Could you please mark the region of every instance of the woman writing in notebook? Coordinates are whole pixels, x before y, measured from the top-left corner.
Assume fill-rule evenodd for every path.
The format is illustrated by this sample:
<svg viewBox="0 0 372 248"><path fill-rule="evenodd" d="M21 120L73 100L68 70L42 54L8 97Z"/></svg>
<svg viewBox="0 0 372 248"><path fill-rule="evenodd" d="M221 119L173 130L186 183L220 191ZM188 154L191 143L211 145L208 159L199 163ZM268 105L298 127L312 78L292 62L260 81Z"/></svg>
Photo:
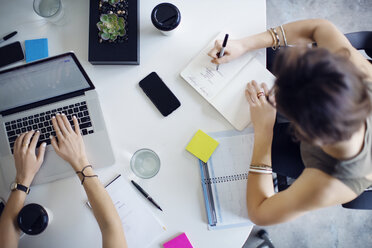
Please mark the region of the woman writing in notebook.
<svg viewBox="0 0 372 248"><path fill-rule="evenodd" d="M113 202L91 167L85 153L85 148L76 117L73 118L74 126L74 130L71 126L67 118L64 114L57 114L52 120L57 138L51 136L51 143L56 153L70 164L77 174L84 188L101 231L103 247L127 247L122 224ZM18 137L15 143L14 154L16 170L17 172L15 182L29 188L43 161L46 144L41 145L37 155L35 151L40 132L31 131L22 134ZM17 247L20 233L16 220L18 214L24 204L27 193L21 190L13 190L10 195L4 210L0 218L0 248ZM90 237L80 237L85 239Z"/></svg>
<svg viewBox="0 0 372 248"><path fill-rule="evenodd" d="M250 114L255 133L253 154L247 186L247 205L249 215L252 221L259 225L268 225L288 221L314 209L350 202L372 184L372 119L371 115L372 107L369 88L372 81L372 65L352 46L344 35L332 24L325 20L306 20L286 24L240 40L229 41L225 50L225 57L219 58L215 55L221 48L221 42L217 42L209 54L213 58L212 62L218 64L226 63L252 50L269 47L277 50L279 46L296 45L298 46L284 49L276 57L274 72L277 78L273 88L269 90L265 84L259 84L254 81L248 83L245 93L250 106ZM287 189L275 194L272 177L272 169L278 173L298 179ZM309 48L305 43L316 43L317 47ZM289 122L277 115L277 111L286 118Z"/></svg>

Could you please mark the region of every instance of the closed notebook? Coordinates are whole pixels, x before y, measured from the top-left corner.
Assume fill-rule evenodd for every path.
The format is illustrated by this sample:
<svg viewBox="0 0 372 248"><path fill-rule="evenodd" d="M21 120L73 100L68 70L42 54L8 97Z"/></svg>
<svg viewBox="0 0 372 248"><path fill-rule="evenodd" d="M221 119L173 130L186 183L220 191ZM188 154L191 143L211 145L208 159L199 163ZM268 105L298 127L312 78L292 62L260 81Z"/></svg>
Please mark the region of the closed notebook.
<svg viewBox="0 0 372 248"><path fill-rule="evenodd" d="M248 53L226 64L220 65L217 72L216 65L210 62L211 58L207 54L213 47L216 39L223 39L225 33L221 33L211 41L187 66L181 73L181 77L187 82L215 108L238 130L242 130L250 124L249 105L245 97L245 89L248 81L255 80L259 83L265 82L269 88L273 85L275 78L255 57L255 53ZM235 39L230 34L231 39Z"/></svg>
<svg viewBox="0 0 372 248"><path fill-rule="evenodd" d="M241 132L233 130L208 134L212 137L217 140L220 144L215 151L207 163L199 161L201 173L201 180L208 221L208 226L210 230L223 228L240 227L244 226L252 228L254 224L249 220L246 201L246 194L249 165L251 162L254 138L253 128L248 128Z"/></svg>

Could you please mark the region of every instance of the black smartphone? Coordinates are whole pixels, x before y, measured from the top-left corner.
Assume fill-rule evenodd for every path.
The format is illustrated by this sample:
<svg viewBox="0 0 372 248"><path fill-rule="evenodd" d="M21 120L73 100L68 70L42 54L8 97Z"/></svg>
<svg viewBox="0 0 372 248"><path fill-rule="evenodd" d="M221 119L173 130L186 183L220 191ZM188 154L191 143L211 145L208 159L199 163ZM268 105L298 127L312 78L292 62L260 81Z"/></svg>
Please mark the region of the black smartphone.
<svg viewBox="0 0 372 248"><path fill-rule="evenodd" d="M2 47L0 47L0 67L5 66L24 59L24 55L23 50L19 41L17 41Z"/></svg>
<svg viewBox="0 0 372 248"><path fill-rule="evenodd" d="M158 109L163 116L167 116L179 107L180 107L181 103L177 98L165 84L156 72L152 72L147 76L139 82L139 86L141 87L144 92Z"/></svg>

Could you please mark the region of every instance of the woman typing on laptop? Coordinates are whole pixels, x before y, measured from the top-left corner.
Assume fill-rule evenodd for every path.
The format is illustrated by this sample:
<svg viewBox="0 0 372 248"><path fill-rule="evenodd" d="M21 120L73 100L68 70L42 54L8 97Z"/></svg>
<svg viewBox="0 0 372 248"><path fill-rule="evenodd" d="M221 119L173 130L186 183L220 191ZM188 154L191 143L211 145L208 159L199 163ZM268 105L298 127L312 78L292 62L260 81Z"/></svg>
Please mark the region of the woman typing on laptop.
<svg viewBox="0 0 372 248"><path fill-rule="evenodd" d="M255 49L270 47L277 49L282 46L299 44L298 48L287 48L276 56L274 71L277 78L273 87L270 91L264 83L260 85L254 81L248 83L245 93L250 106L250 114L255 133L253 154L247 186L247 205L249 215L252 221L259 225L269 225L291 220L309 211L324 207L346 203L353 200L372 184L372 119L371 115L372 107L369 88L372 81L372 66L350 43L347 39L336 27L326 20L306 20L286 24L246 38L229 42L225 50L225 56L219 59L216 54L221 48L221 41L217 42L209 54L213 58L212 62L218 64L225 63ZM297 179L290 187L275 195L271 170ZM315 42L317 46L312 49L302 44ZM276 115L277 109L289 122ZM292 137L296 138L300 142L293 142Z"/></svg>
<svg viewBox="0 0 372 248"><path fill-rule="evenodd" d="M92 208L95 217L99 225L102 235L103 247L127 247L122 224L114 205L110 197L94 172L87 158L83 141L76 116L73 117L74 129L71 126L67 118L64 114L57 114L52 120L57 138L51 136L51 143L56 153L69 163L75 171L79 178L85 190ZM35 151L40 134L37 130L21 134L15 142L14 154L15 164L17 172L15 181L18 185L11 193L4 210L0 218L0 246L5 248L12 247L17 247L20 234L20 231L16 223L16 219L19 212L23 206L30 186L43 161L45 151L46 143L41 144L37 155Z"/></svg>

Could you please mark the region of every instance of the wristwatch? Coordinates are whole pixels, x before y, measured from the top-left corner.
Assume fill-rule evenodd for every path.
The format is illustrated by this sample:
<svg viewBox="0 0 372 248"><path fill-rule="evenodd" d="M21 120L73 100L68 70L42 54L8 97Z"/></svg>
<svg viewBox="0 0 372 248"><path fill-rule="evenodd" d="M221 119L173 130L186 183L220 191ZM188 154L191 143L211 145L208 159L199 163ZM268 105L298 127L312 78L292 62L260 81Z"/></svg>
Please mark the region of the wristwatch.
<svg viewBox="0 0 372 248"><path fill-rule="evenodd" d="M14 182L13 182L11 186L11 190L13 191L18 190L25 192L27 194L29 194L30 190L30 187L27 187L21 184Z"/></svg>

